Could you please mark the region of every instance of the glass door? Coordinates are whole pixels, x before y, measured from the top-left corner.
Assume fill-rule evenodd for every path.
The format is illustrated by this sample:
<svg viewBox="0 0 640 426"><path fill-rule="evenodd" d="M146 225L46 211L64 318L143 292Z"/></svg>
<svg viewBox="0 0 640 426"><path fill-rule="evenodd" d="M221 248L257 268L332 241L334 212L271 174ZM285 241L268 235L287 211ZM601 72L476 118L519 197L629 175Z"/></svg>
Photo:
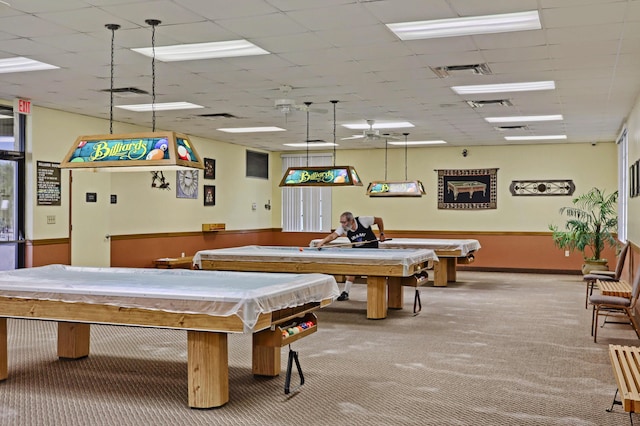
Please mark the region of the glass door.
<svg viewBox="0 0 640 426"><path fill-rule="evenodd" d="M25 263L24 210L24 173L25 168L23 143L15 139L13 133L13 111L5 107L0 107L0 270L10 270L24 267Z"/></svg>

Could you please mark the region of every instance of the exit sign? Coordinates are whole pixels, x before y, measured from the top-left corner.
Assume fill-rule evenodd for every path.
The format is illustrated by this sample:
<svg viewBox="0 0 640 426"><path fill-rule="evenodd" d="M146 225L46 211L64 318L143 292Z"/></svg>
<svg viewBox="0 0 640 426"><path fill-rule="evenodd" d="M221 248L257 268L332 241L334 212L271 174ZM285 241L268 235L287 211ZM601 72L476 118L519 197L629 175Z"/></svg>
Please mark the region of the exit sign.
<svg viewBox="0 0 640 426"><path fill-rule="evenodd" d="M18 99L18 111L19 113L29 115L31 112L31 102L30 100Z"/></svg>

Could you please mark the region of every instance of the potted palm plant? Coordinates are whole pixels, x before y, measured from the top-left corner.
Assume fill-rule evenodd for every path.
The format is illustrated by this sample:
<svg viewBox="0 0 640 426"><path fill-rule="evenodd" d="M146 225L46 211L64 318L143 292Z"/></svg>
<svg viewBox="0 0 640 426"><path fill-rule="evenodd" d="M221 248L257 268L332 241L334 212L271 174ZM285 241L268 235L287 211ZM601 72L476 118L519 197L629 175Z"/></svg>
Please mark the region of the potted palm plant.
<svg viewBox="0 0 640 426"><path fill-rule="evenodd" d="M583 275L592 270L607 269L607 259L602 259L602 251L608 246L617 248L618 242L615 235L618 223L617 214L617 207L618 191L608 194L595 187L589 191L572 199L573 206L561 207L559 213L568 217L563 230L554 225L549 225L555 245L559 248L571 251L577 250L583 253L585 263L582 268Z"/></svg>

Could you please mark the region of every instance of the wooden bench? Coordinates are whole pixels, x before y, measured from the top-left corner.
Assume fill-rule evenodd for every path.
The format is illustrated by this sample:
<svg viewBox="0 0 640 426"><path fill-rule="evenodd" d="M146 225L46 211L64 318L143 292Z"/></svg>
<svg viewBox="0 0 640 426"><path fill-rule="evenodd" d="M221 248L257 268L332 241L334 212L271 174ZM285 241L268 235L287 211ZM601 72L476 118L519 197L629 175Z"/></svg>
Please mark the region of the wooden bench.
<svg viewBox="0 0 640 426"><path fill-rule="evenodd" d="M184 256L186 257L170 258L162 258L153 260L154 266L161 269L192 269L193 256Z"/></svg>
<svg viewBox="0 0 640 426"><path fill-rule="evenodd" d="M629 412L630 423L633 424L633 420L631 414L640 411L640 347L616 345L609 344L609 353L613 369L615 379L618 386L611 406L607 411L611 413L614 405L622 405L624 411ZM615 399L620 393L620 400Z"/></svg>

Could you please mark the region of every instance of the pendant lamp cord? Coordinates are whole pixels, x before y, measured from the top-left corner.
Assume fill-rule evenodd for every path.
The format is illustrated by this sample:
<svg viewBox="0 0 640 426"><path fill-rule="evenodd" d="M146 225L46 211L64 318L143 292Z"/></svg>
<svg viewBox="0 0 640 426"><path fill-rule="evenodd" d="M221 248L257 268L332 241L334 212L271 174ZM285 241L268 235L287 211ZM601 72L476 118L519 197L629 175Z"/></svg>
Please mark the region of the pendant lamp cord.
<svg viewBox="0 0 640 426"><path fill-rule="evenodd" d="M113 135L113 118L114 96L114 49L115 31L121 27L117 24L106 24L105 27L111 31L111 35L110 70L110 120L109 133Z"/></svg>
<svg viewBox="0 0 640 426"><path fill-rule="evenodd" d="M306 167L309 167L309 120L310 106L313 102L304 102L306 109L307 122L306 123Z"/></svg>
<svg viewBox="0 0 640 426"><path fill-rule="evenodd" d="M336 164L336 112L336 104L340 101L336 100L332 100L330 101L333 105L333 165L335 168Z"/></svg>
<svg viewBox="0 0 640 426"><path fill-rule="evenodd" d="M403 134L405 137L405 181L408 180L407 167L407 146L408 148L407 141L407 135L408 137L409 133L403 133Z"/></svg>
<svg viewBox="0 0 640 426"><path fill-rule="evenodd" d="M389 140L385 139L385 175L384 180L387 181L387 170L388 146L388 141Z"/></svg>
<svg viewBox="0 0 640 426"><path fill-rule="evenodd" d="M156 97L155 88L156 84L155 61L155 27L161 23L161 21L153 19L148 19L144 22L152 26L152 73L152 131L155 132L156 126L156 116L155 101Z"/></svg>
<svg viewBox="0 0 640 426"><path fill-rule="evenodd" d="M309 164L309 111L307 108L306 115L307 113L306 133L306 165L308 168Z"/></svg>

